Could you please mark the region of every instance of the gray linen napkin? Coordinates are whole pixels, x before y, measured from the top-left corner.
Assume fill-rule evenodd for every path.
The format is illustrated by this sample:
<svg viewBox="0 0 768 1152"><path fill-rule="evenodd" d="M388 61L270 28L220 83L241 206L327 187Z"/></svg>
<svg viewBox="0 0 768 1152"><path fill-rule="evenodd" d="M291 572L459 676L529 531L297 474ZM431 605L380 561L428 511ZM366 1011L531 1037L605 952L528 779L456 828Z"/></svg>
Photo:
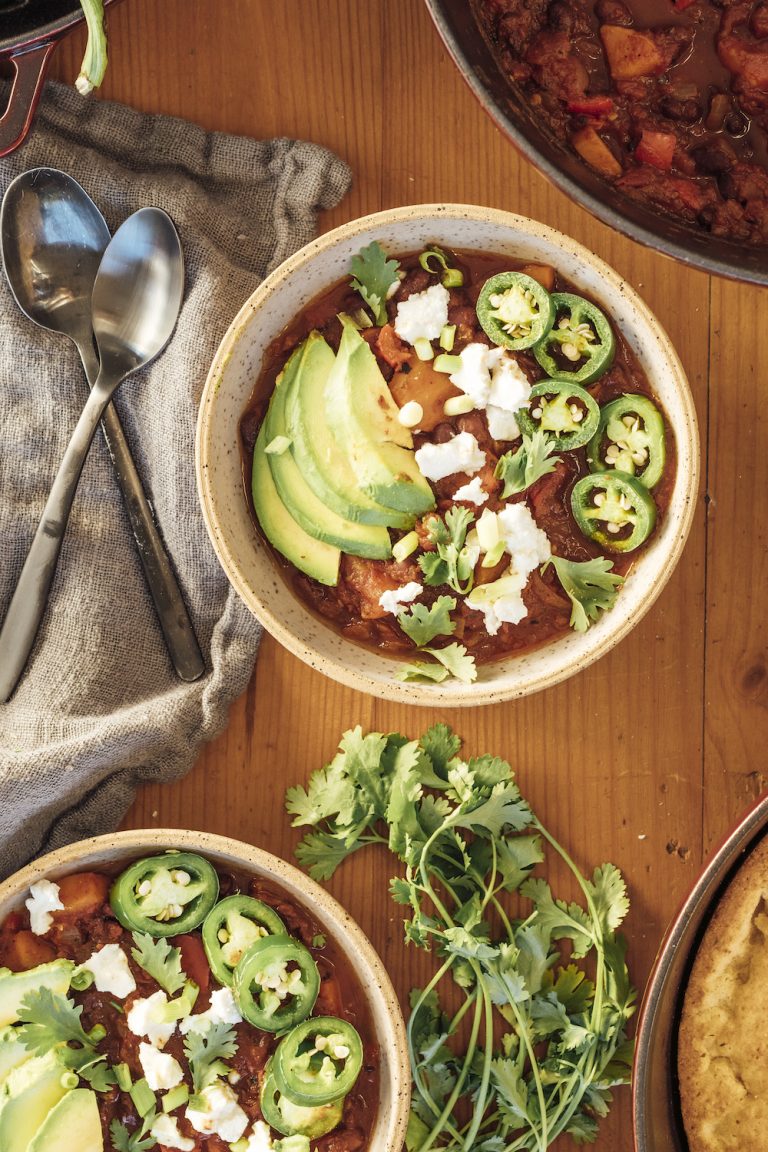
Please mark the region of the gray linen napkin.
<svg viewBox="0 0 768 1152"><path fill-rule="evenodd" d="M177 779L193 765L200 744L224 727L230 702L247 686L261 631L223 576L208 539L196 495L193 452L196 414L208 366L233 316L262 277L315 234L318 210L335 206L347 191L351 175L341 160L319 146L284 139L262 142L208 132L181 120L141 114L119 105L84 101L72 89L50 84L30 139L20 151L0 161L0 194L17 173L40 165L61 168L79 181L99 205L113 231L132 211L149 204L166 209L178 227L185 256L186 298L173 340L159 360L121 385L116 404L172 559L206 660L206 675L193 685L180 682L171 669L102 438L98 432L81 479L48 608L27 671L10 703L0 706L0 877L41 851L115 827L131 801L138 782ZM68 339L42 331L22 316L0 274L0 618L5 612L58 464L87 392L78 355Z"/></svg>

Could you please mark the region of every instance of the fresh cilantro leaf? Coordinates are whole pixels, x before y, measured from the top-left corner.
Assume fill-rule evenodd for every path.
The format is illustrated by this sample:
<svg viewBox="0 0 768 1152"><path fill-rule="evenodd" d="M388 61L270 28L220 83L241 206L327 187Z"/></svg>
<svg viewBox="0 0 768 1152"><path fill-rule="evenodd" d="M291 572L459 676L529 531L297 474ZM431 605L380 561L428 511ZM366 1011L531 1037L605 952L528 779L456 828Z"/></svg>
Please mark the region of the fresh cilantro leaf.
<svg viewBox="0 0 768 1152"><path fill-rule="evenodd" d="M134 961L146 972L171 996L184 986L187 978L181 966L181 948L171 946L166 938L154 938L147 933L133 932L132 936L135 946L131 951Z"/></svg>
<svg viewBox="0 0 768 1152"><path fill-rule="evenodd" d="M557 441L546 435L541 429L537 429L530 435L523 433L521 446L515 452L507 452L499 459L495 472L496 478L504 480L504 488L501 494L502 499L524 491L545 475L555 471L561 457L554 455Z"/></svg>
<svg viewBox="0 0 768 1152"><path fill-rule="evenodd" d="M587 885L592 895L596 912L606 935L616 929L623 921L629 909L629 901L625 882L617 868L611 864L606 864L594 870L591 883Z"/></svg>
<svg viewBox="0 0 768 1152"><path fill-rule="evenodd" d="M415 804L420 799L422 791L418 744L414 741L398 749L394 770L391 776L389 798L386 814L386 820L390 830L389 847L395 854L401 854L405 849L408 838L421 837L421 831L416 814Z"/></svg>
<svg viewBox="0 0 768 1152"><path fill-rule="evenodd" d="M594 993L594 986L583 971L574 964L570 964L565 967L559 969L552 990L569 1015L578 1015L587 1012L592 1001Z"/></svg>
<svg viewBox="0 0 768 1152"><path fill-rule="evenodd" d="M86 1063L76 1063L75 1068L79 1076L88 1082L93 1090L99 1092L106 1092L117 1082L114 1072L106 1063L106 1055Z"/></svg>
<svg viewBox="0 0 768 1152"><path fill-rule="evenodd" d="M435 545L436 551L423 553L418 559L426 584L433 586L446 584L463 596L470 592L474 582L474 570L477 559L477 550L466 545L466 538L469 527L475 521L475 514L465 506L457 505L447 511L444 519L432 515L426 522L428 540Z"/></svg>
<svg viewBox="0 0 768 1152"><path fill-rule="evenodd" d="M459 752L461 748L461 739L453 733L449 726L444 723L438 722L431 727L421 738L420 745L429 759L437 777L445 779L448 764Z"/></svg>
<svg viewBox="0 0 768 1152"><path fill-rule="evenodd" d="M286 808L296 818L293 822L294 827L301 824L314 824L335 813L348 811L354 802L354 785L345 772L343 756L337 756L328 766L312 773L307 788L289 788L286 794Z"/></svg>
<svg viewBox="0 0 768 1152"><path fill-rule="evenodd" d="M581 907L574 903L568 905L563 901L553 899L549 885L542 878L530 878L522 885L521 892L534 902L536 913L536 923L551 934L553 939L569 938L572 942L574 956L579 958L586 955L595 939L594 931L587 915Z"/></svg>
<svg viewBox="0 0 768 1152"><path fill-rule="evenodd" d="M450 612L456 608L457 602L455 598L441 595L429 608L423 604L415 603L407 609L397 612L397 619L401 628L418 647L428 644L438 635L447 636L453 634L456 624L450 617Z"/></svg>
<svg viewBox="0 0 768 1152"><path fill-rule="evenodd" d="M359 292L365 302L372 310L376 325L383 325L387 323L386 299L391 286L398 281L399 263L395 260L389 260L381 246L375 240L351 259L351 267L353 278L351 285L353 289Z"/></svg>
<svg viewBox="0 0 768 1152"><path fill-rule="evenodd" d="M329 880L336 869L350 854L355 849L346 846L344 841L326 832L313 832L306 835L297 847L296 854L299 862L315 880Z"/></svg>
<svg viewBox="0 0 768 1152"><path fill-rule="evenodd" d="M234 1028L225 1022L215 1021L203 1032L193 1031L188 1032L184 1040L184 1051L189 1063L195 1093L199 1093L219 1077L230 1071L223 1061L237 1054L238 1045Z"/></svg>
<svg viewBox="0 0 768 1152"><path fill-rule="evenodd" d="M444 682L450 675L448 669L439 664L420 662L416 662L403 665L396 674L396 679L404 682L423 679L429 680L438 683Z"/></svg>
<svg viewBox="0 0 768 1152"><path fill-rule="evenodd" d="M42 1055L58 1045L78 1045L74 1052L87 1053L89 1060L93 1058L95 1047L90 1037L84 1030L81 1023L82 1006L77 1006L65 996L55 993L44 986L27 993L21 1003L18 1014L22 1025L16 1032L16 1038L35 1055Z"/></svg>
<svg viewBox="0 0 768 1152"><path fill-rule="evenodd" d="M452 675L464 683L473 683L477 677L477 671L474 657L468 653L466 647L456 642L439 649L426 647L421 650L431 655Z"/></svg>
<svg viewBox="0 0 768 1152"><path fill-rule="evenodd" d="M499 838L506 827L518 831L530 826L533 818L530 808L520 795L516 785L512 783L500 783L495 785L487 797L482 797L456 821L456 826L472 828L479 832Z"/></svg>
<svg viewBox="0 0 768 1152"><path fill-rule="evenodd" d="M142 1138L141 1130L130 1132L124 1123L115 1118L111 1121L109 1129L112 1148L117 1152L142 1152L155 1146L157 1142L153 1136L149 1135Z"/></svg>
<svg viewBox="0 0 768 1152"><path fill-rule="evenodd" d="M619 586L624 582L624 578L612 571L612 562L603 557L597 557L585 562L575 562L554 555L542 566L542 572L552 563L561 585L571 601L572 605L570 624L576 631L583 632L588 629L590 621L596 620L602 611L609 610L614 604Z"/></svg>

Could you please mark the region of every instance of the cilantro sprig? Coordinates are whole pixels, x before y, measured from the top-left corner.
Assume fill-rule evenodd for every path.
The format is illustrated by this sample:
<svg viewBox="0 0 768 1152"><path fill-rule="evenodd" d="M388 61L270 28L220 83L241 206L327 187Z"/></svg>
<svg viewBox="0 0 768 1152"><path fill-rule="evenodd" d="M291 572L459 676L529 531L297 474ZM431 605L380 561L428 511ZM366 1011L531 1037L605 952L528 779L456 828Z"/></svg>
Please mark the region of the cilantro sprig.
<svg viewBox="0 0 768 1152"><path fill-rule="evenodd" d="M472 683L478 677L475 661L464 646L455 642L440 648L429 647L430 642L438 636L451 636L455 630L456 624L450 617L450 612L456 609L457 602L454 597L440 595L430 608L417 603L398 612L397 619L402 629L419 648L419 652L434 657L434 662L417 661L403 666L396 675L402 681L425 679L440 683L453 676L465 683Z"/></svg>
<svg viewBox="0 0 768 1152"><path fill-rule="evenodd" d="M115 1117L111 1122L109 1128L112 1147L116 1152L143 1152L156 1146L157 1142L154 1136L146 1134L145 1125L131 1132L124 1123Z"/></svg>
<svg viewBox="0 0 768 1152"><path fill-rule="evenodd" d="M425 525L429 541L435 545L435 551L423 552L418 561L427 585L433 586L446 584L462 596L470 592L474 582L474 569L478 556L477 551L466 544L467 531L476 518L472 510L457 504L446 512L444 519L438 516L430 516Z"/></svg>
<svg viewBox="0 0 768 1152"><path fill-rule="evenodd" d="M495 477L504 481L504 487L500 498L505 499L512 495L523 492L544 476L554 471L560 459L555 453L556 443L553 437L549 437L540 429L535 429L531 435L523 432L521 445L513 452L508 452L500 457L495 472Z"/></svg>
<svg viewBox="0 0 768 1152"><path fill-rule="evenodd" d="M591 621L596 620L602 612L612 607L624 578L612 571L612 562L601 556L584 562L570 561L561 557L553 556L542 567L543 572L550 563L554 567L561 585L571 601L572 607L570 622L571 627L580 632L586 631Z"/></svg>
<svg viewBox="0 0 768 1152"><path fill-rule="evenodd" d="M161 937L155 939L147 933L133 932L132 936L135 946L131 951L133 958L139 966L151 976L169 996L173 994L183 987L187 978L182 968L180 948L171 946L167 939Z"/></svg>
<svg viewBox="0 0 768 1152"><path fill-rule="evenodd" d="M231 1069L223 1062L236 1054L238 1047L235 1029L225 1022L215 1021L203 1032L192 1030L184 1038L184 1051L189 1063L195 1093L199 1093L221 1076L227 1074Z"/></svg>
<svg viewBox="0 0 768 1152"><path fill-rule="evenodd" d="M388 320L386 305L387 296L393 284L398 281L399 262L393 259L388 259L385 252L378 242L374 241L359 253L352 257L351 266L353 277L351 285L354 290L358 291L372 312L376 325L385 325Z"/></svg>
<svg viewBox="0 0 768 1152"><path fill-rule="evenodd" d="M434 725L416 742L397 734L363 733L361 727L345 733L335 760L311 776L306 788L290 788L285 800L294 825L313 827L296 849L299 862L317 879L328 879L347 856L370 843L386 844L404 865L404 874L391 881L391 897L410 912L404 923L406 940L438 955L438 967L426 987L412 992L408 1040L414 1087L407 1141L409 1152L481 1150L485 1152L543 1152L564 1132L578 1141L593 1140L599 1118L607 1113L613 1086L629 1083L632 1049L625 1033L635 1002L618 930L629 908L624 880L612 864L603 864L587 878L537 817L519 791L510 764L492 755L461 759L461 741L445 724ZM553 851L573 874L583 897L581 904L557 899L546 880L531 873ZM452 977L451 1004L461 1006L450 1015L442 1007L442 985Z"/></svg>
<svg viewBox="0 0 768 1152"><path fill-rule="evenodd" d="M105 1064L106 1056L98 1052L97 1045L104 1037L105 1029L97 1024L89 1033L84 1030L81 1023L82 1005L76 1005L67 997L44 987L28 991L19 1008L20 1025L16 1030L16 1038L34 1055L42 1055L55 1048L62 1065L74 1071L97 1091L106 1091L115 1081L114 1072Z"/></svg>

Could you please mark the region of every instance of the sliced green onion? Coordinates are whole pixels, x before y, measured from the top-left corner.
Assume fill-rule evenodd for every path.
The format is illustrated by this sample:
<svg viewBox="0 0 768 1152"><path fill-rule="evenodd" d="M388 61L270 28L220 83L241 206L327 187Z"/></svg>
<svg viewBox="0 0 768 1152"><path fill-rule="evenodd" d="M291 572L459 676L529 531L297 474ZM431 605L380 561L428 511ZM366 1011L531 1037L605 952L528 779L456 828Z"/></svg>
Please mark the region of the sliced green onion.
<svg viewBox="0 0 768 1152"><path fill-rule="evenodd" d="M441 354L436 357L433 367L434 366L435 371L446 374L451 374L460 370L462 365L461 357L447 354Z"/></svg>
<svg viewBox="0 0 768 1152"><path fill-rule="evenodd" d="M114 1072L118 1087L124 1092L129 1092L132 1086L132 1079L129 1067L125 1062L112 1067Z"/></svg>
<svg viewBox="0 0 768 1152"><path fill-rule="evenodd" d="M406 559L410 555L414 552L419 545L419 536L415 531L411 531L404 536L393 545L392 550L393 559L399 563Z"/></svg>
<svg viewBox="0 0 768 1152"><path fill-rule="evenodd" d="M71 987L76 991L83 991L90 987L94 981L94 977L91 971L84 968L75 971L70 979Z"/></svg>
<svg viewBox="0 0 768 1152"><path fill-rule="evenodd" d="M421 267L431 273L436 274L442 267L441 282L446 288L463 286L464 278L460 270L449 266L444 252L439 247L435 246L420 254L419 261ZM437 266L433 267L433 262L436 262Z"/></svg>
<svg viewBox="0 0 768 1152"><path fill-rule="evenodd" d="M138 1113L142 1118L148 1115L151 1111L155 1109L156 1102L154 1094L147 1083L146 1079L142 1078L133 1084L129 1089L129 1093Z"/></svg>
<svg viewBox="0 0 768 1152"><path fill-rule="evenodd" d="M59 1082L61 1087L67 1090L70 1090L77 1087L79 1083L79 1077L75 1072L68 1070L62 1073Z"/></svg>
<svg viewBox="0 0 768 1152"><path fill-rule="evenodd" d="M475 407L475 402L469 395L463 394L462 395L451 397L444 402L443 409L445 416L454 416L461 415L471 412Z"/></svg>
<svg viewBox="0 0 768 1152"><path fill-rule="evenodd" d="M456 324L446 324L442 329L439 340L440 346L447 352L451 352L454 346L456 328Z"/></svg>
<svg viewBox="0 0 768 1152"><path fill-rule="evenodd" d="M360 328L368 328L373 327L373 322L367 313L363 308L359 308L354 314L353 318L359 327Z"/></svg>
<svg viewBox="0 0 768 1152"><path fill-rule="evenodd" d="M434 359L434 352L430 341L424 337L416 339L413 345L418 358L423 361L428 361Z"/></svg>
<svg viewBox="0 0 768 1152"><path fill-rule="evenodd" d="M166 1093L162 1099L162 1105L164 1113L169 1113L186 1104L189 1098L189 1089L184 1083L178 1085Z"/></svg>
<svg viewBox="0 0 768 1152"><path fill-rule="evenodd" d="M485 555L481 563L481 567L486 568L490 568L494 567L499 563L503 556L505 551L505 540L499 540Z"/></svg>
<svg viewBox="0 0 768 1152"><path fill-rule="evenodd" d="M292 442L289 437L282 435L277 435L266 446L264 450L266 454L282 455L290 446Z"/></svg>
<svg viewBox="0 0 768 1152"><path fill-rule="evenodd" d="M96 1024L88 1033L89 1040L93 1043L97 1044L106 1037L106 1028L100 1024Z"/></svg>

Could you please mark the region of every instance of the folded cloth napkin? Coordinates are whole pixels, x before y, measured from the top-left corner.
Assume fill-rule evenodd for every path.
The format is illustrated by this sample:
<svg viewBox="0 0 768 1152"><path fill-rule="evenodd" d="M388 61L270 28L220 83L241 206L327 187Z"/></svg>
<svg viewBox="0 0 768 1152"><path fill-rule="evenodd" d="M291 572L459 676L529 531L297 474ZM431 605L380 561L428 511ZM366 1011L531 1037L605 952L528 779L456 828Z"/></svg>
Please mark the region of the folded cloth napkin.
<svg viewBox="0 0 768 1152"><path fill-rule="evenodd" d="M153 204L167 211L177 225L185 257L186 294L175 335L160 359L122 384L115 402L172 560L206 661L205 676L193 684L180 682L171 668L103 441L97 432L78 490L48 608L26 671L10 703L0 705L0 877L42 851L117 826L141 781L177 779L193 765L199 746L225 726L229 704L247 685L258 649L260 628L226 581L209 542L197 499L194 470L195 420L208 366L233 316L264 275L314 235L319 210L335 206L347 191L351 176L345 164L320 146L283 139L262 142L207 132L180 119L142 114L116 104L83 101L73 90L50 83L27 144L0 162L0 194L16 174L39 165L62 169L80 182L102 210L112 231L137 208ZM0 618L4 615L60 460L87 393L78 353L68 339L38 329L19 312L4 278L0 277Z"/></svg>

